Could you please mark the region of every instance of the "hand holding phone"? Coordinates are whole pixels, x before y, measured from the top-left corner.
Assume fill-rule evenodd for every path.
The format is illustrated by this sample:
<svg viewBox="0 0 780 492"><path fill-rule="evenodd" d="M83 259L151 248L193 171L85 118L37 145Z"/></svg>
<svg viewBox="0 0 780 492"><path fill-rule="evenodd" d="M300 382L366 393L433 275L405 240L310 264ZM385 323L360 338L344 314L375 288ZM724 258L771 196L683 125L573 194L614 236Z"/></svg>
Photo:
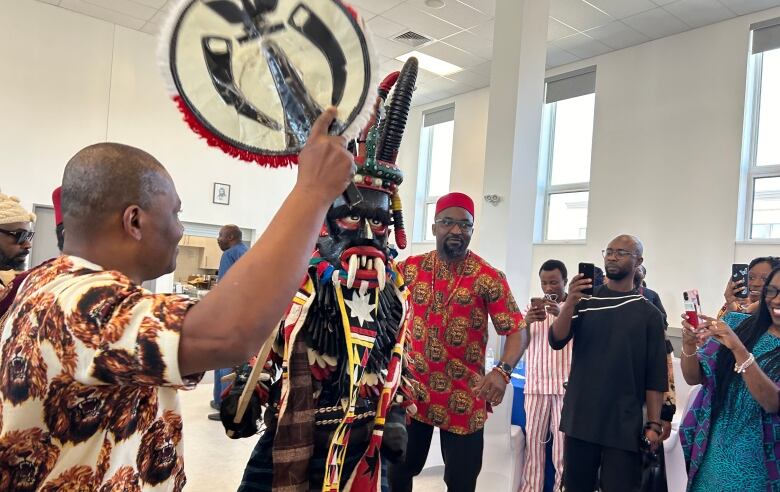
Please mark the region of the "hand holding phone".
<svg viewBox="0 0 780 492"><path fill-rule="evenodd" d="M539 298L531 298L531 307L526 314L526 321L531 322L536 322L544 320L546 317L546 312L544 308L544 303L543 299Z"/></svg>
<svg viewBox="0 0 780 492"><path fill-rule="evenodd" d="M686 319L696 331L700 330L701 319L700 317L702 313L698 290L692 289L693 290L688 290L683 293L683 303Z"/></svg>
<svg viewBox="0 0 780 492"><path fill-rule="evenodd" d="M735 287L742 287L741 291L734 292L735 297L744 299L748 297L749 293L748 280L748 275L749 265L745 264L732 264L732 271L731 280Z"/></svg>
<svg viewBox="0 0 780 492"><path fill-rule="evenodd" d="M578 268L579 274L585 279L589 279L591 282L591 287L581 290L581 293L586 296L589 296L593 294L593 288L595 277L595 265L592 263L586 263L580 262Z"/></svg>

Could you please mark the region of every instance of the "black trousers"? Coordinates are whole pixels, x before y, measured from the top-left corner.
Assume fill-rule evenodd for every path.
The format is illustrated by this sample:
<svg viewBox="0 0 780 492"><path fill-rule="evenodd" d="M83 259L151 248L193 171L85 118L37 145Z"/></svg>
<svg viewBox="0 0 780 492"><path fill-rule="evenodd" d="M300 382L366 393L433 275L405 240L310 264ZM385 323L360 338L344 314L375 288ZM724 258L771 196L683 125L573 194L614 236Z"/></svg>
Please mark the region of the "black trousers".
<svg viewBox="0 0 780 492"><path fill-rule="evenodd" d="M484 441L483 430L474 433L466 435L460 435L445 431L440 431L441 450L445 467L444 478L448 492L475 492L477 479L481 470ZM391 492L411 492L413 479L422 471L428 455L432 437L433 427L413 419L407 427L408 441L405 461L397 464L390 464L388 472Z"/></svg>
<svg viewBox="0 0 780 492"><path fill-rule="evenodd" d="M565 492L592 492L597 489L598 484L600 492L627 492L638 491L641 485L642 461L640 453L607 447L574 438L567 435L564 441L564 466L562 483Z"/></svg>
<svg viewBox="0 0 780 492"><path fill-rule="evenodd" d="M571 437L566 436L563 442L563 489L567 492L593 492L598 484L600 492L627 492L638 491L642 481L642 456L638 451L634 452L603 446Z"/></svg>

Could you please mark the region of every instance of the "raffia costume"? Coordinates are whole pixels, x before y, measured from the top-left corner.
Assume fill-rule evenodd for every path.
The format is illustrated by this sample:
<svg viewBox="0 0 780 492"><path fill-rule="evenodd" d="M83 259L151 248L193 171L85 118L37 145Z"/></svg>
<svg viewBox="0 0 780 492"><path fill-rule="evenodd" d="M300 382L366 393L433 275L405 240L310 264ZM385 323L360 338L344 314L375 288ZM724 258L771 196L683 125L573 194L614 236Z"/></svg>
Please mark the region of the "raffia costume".
<svg viewBox="0 0 780 492"><path fill-rule="evenodd" d="M380 84L373 77L376 65L362 21L354 10L339 0L179 0L162 32L159 57L172 97L190 127L210 144L237 158L272 167L294 164L317 116L329 105L337 106L340 114L329 130L350 139L359 169L354 181L330 209L305 279L273 337L269 357L262 354L253 373L248 365L237 369L234 383L224 396L220 414L231 438L255 436L261 412L267 428L249 462L242 490L379 490L382 459L402 458L405 448L403 379L408 293L394 260L397 252L387 244L392 225L398 247L405 247L406 240L397 189L403 178L395 163L417 75L417 60L412 60ZM386 111L383 103L394 85L394 92ZM256 386L261 367L265 373Z"/></svg>
<svg viewBox="0 0 780 492"><path fill-rule="evenodd" d="M236 401L245 377L240 374L221 411L226 428L237 437L253 433L260 406L265 407L264 421L267 428L250 459L240 490L347 490L364 491L381 489L382 458L400 459L405 451L405 428L406 412L404 348L407 334L408 293L394 259L396 252L388 244L390 226L394 225L397 245L404 246L406 242L397 192L402 176L394 162L406 119L417 72L417 62L413 59L404 66L403 72L389 75L380 87L375 116L356 144L358 171L354 179L363 200L351 207L340 197L330 209L306 277L274 337L272 353L265 364L266 377L242 423L233 424ZM395 92L385 112L384 98L395 82Z"/></svg>

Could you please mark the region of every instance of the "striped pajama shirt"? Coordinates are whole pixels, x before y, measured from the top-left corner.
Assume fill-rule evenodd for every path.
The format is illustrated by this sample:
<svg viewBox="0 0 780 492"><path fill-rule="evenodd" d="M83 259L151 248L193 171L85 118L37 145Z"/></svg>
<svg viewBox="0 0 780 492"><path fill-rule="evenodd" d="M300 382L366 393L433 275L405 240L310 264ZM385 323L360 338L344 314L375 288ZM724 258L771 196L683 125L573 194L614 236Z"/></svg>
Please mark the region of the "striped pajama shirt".
<svg viewBox="0 0 780 492"><path fill-rule="evenodd" d="M563 469L563 448L564 434L559 430L564 394L563 382L567 380L571 364L571 344L559 351L552 350L548 342L548 330L556 317L548 313L545 320L529 324L530 343L526 353L526 374L525 395L526 431L525 462L521 492L539 492L543 490L545 463L545 451L546 443L553 439L552 455L556 471L554 490L559 490Z"/></svg>

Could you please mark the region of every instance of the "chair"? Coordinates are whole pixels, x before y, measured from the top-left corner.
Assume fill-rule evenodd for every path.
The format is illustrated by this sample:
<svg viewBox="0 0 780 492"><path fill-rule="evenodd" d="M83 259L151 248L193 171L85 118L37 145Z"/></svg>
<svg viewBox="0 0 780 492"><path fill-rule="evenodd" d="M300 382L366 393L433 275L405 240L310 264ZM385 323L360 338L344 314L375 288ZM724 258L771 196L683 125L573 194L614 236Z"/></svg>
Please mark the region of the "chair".
<svg viewBox="0 0 780 492"><path fill-rule="evenodd" d="M684 379L681 368L681 360L674 356L672 362L673 367L677 405L677 411L674 416L672 423L672 428L677 429L687 410L688 402L693 400L689 397L692 388Z"/></svg>
<svg viewBox="0 0 780 492"><path fill-rule="evenodd" d="M520 426L511 425L512 402L514 397L514 387L510 384L507 388L503 403L497 406L487 420L484 432L483 466L477 484L477 491L494 492L516 492L521 484L524 461L525 436Z"/></svg>
<svg viewBox="0 0 780 492"><path fill-rule="evenodd" d="M673 429L669 437L664 443L664 448L667 488L669 492L684 492L687 486L688 476L679 433L679 424L687 413L691 405L701 389L701 385L689 386L685 383L680 370L679 359L675 359L675 383L677 390L678 403L682 405L675 415L675 421L672 425Z"/></svg>

